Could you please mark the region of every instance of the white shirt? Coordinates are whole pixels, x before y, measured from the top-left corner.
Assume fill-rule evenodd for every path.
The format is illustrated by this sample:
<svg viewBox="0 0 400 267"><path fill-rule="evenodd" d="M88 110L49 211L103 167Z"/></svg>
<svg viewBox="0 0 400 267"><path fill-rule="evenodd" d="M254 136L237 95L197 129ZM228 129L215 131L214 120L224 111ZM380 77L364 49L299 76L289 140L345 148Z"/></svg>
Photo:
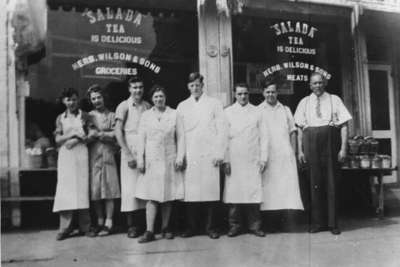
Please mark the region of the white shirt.
<svg viewBox="0 0 400 267"><path fill-rule="evenodd" d="M311 127L328 126L331 122L335 125L338 126L352 119L352 117L340 98L338 96L324 92L319 98L321 115L319 118L317 115L317 107L318 97L313 93L308 96L304 97L300 102L297 108L294 116L295 122L299 127L303 128L307 127Z"/></svg>

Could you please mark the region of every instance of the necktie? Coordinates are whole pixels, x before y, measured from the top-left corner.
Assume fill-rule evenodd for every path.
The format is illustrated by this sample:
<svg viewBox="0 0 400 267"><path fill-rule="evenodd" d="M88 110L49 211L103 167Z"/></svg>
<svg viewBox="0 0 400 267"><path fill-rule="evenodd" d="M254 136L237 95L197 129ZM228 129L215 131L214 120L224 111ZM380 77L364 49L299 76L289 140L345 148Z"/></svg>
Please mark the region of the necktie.
<svg viewBox="0 0 400 267"><path fill-rule="evenodd" d="M321 118L322 117L321 108L320 97L317 97L316 110L316 114L318 118Z"/></svg>

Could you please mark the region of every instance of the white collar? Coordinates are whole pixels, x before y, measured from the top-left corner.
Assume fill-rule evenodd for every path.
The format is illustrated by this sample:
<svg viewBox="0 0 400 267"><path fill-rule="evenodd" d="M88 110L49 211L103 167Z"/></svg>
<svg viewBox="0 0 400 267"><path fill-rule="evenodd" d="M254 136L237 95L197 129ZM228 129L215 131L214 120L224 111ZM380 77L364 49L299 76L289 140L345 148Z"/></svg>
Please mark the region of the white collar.
<svg viewBox="0 0 400 267"><path fill-rule="evenodd" d="M314 93L311 93L310 95L311 99L316 100L318 98L321 100L322 100L328 97L329 95L330 94L325 91L322 95L318 97L318 96Z"/></svg>

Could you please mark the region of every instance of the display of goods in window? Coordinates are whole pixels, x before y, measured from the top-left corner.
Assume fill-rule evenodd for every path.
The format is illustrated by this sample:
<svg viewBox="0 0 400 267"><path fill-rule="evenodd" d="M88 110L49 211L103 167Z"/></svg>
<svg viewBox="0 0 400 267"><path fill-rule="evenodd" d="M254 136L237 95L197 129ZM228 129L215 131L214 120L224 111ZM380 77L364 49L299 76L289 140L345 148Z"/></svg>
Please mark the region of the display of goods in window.
<svg viewBox="0 0 400 267"><path fill-rule="evenodd" d="M379 169L382 168L382 159L379 155L375 155L372 159L371 166L371 168L375 169Z"/></svg>
<svg viewBox="0 0 400 267"><path fill-rule="evenodd" d="M28 148L24 151L26 151L27 160L26 163L26 167L29 169L35 169L43 167L43 154L41 149L39 148Z"/></svg>
<svg viewBox="0 0 400 267"><path fill-rule="evenodd" d="M391 168L391 156L387 155L380 155L380 156L382 159L382 168Z"/></svg>
<svg viewBox="0 0 400 267"><path fill-rule="evenodd" d="M53 168L57 166L57 152L55 148L51 147L49 148L47 148L45 153L47 166L49 168Z"/></svg>

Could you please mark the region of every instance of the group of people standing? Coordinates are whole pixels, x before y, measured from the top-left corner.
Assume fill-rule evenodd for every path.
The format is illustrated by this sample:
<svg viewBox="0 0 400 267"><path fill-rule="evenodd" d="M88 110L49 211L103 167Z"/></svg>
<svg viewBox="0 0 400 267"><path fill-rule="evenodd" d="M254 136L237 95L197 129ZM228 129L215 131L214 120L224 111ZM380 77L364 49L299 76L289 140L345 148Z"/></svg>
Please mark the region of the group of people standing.
<svg viewBox="0 0 400 267"><path fill-rule="evenodd" d="M225 173L222 201L229 206L229 237L236 236L244 230L242 216L246 217L249 231L256 236L264 237L260 210L304 210L300 194L297 164L307 164L310 177L311 199L311 223L309 231L313 233L328 229L334 234L340 234L337 222L335 192L339 163L346 155L347 122L352 118L339 97L324 92L327 81L318 72L310 75L311 94L301 101L293 117L290 109L277 100L279 83L269 80L263 87L264 102L256 107L249 102L249 90L247 84L237 84L234 88L235 103L223 110L222 102L203 93L203 75L191 72L188 79L189 98L181 102L175 110L166 105L167 94L163 86L155 85L151 88L150 94L153 106L143 100L144 82L138 77L133 77L128 81L130 97L118 105L115 114L105 107L103 90L96 85L89 88L88 95L94 109L87 114L78 108L78 93L72 89L65 90L61 96L67 110L58 116L56 123L55 139L59 146L58 179L53 211L60 214L60 230L57 236L58 241L71 235L73 214L78 213L80 231L90 237L110 234L113 230L114 199L121 198L121 211L127 214L128 237L135 238L142 234L137 224L137 211L146 208L146 230L138 242L143 243L155 240L154 224L158 208L162 209L162 236L170 240L175 237L169 224L174 200L184 201L186 228L181 237L190 237L199 233L199 214L204 214L206 232L212 240L220 236L216 223L217 204L220 200L220 169ZM91 227L89 211L91 199L97 218L97 227ZM120 183L114 156L119 146L121 151Z"/></svg>

